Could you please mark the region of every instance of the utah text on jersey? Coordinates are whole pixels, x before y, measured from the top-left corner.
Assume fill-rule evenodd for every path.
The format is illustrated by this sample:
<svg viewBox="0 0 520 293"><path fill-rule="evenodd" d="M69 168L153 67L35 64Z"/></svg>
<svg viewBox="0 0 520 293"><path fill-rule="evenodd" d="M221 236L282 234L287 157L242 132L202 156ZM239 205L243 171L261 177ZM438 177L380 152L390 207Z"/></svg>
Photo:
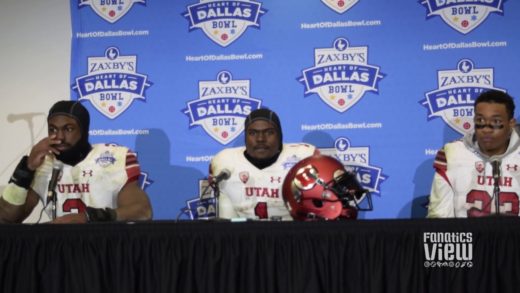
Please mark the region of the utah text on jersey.
<svg viewBox="0 0 520 293"><path fill-rule="evenodd" d="M183 15L189 22L189 30L202 29L206 36L222 47L227 47L241 36L249 26L260 28L260 17L268 11L261 8L261 3L249 0L200 0L200 2L195 4L189 5Z"/></svg>
<svg viewBox="0 0 520 293"><path fill-rule="evenodd" d="M318 94L325 103L338 112L344 112L357 103L367 91L378 92L378 83L384 76L379 67L368 64L368 46L354 47L350 46L348 40L344 38L337 38L333 43L332 48L321 48L315 49L314 58L314 66L303 70L302 76L297 79L305 86L305 96L313 94Z"/></svg>
<svg viewBox="0 0 520 293"><path fill-rule="evenodd" d="M217 74L217 79L209 81L199 81L199 99L188 101L187 108L182 111L189 117L190 128L200 126L215 140L224 145L228 144L243 132L245 119L250 112L261 107L261 100L250 97L250 80L234 80L230 71L222 71Z"/></svg>
<svg viewBox="0 0 520 293"><path fill-rule="evenodd" d="M99 112L110 119L114 119L124 112L132 103L134 99L146 100L145 94L145 90L152 85L147 76L143 74L137 73L137 55L120 55L119 49L115 47L110 47L106 49L104 56L88 57L88 63L87 74L76 78L75 83L72 88L79 93L79 100L89 100Z"/></svg>
<svg viewBox="0 0 520 293"><path fill-rule="evenodd" d="M473 61L469 59L463 59L458 62L457 69L439 70L437 80L438 88L425 94L426 98L419 102L428 109L428 120L440 117L453 129L463 135L473 128L473 119L474 115L473 111L475 99L483 92L491 89L502 90L494 87L494 75L493 68L476 68Z"/></svg>

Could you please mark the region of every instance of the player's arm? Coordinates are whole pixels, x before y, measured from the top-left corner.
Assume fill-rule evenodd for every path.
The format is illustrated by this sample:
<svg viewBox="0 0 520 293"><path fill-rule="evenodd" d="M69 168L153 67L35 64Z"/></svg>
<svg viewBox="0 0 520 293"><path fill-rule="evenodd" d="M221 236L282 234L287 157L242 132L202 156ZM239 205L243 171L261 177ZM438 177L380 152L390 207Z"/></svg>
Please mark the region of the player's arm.
<svg viewBox="0 0 520 293"><path fill-rule="evenodd" d="M431 192L429 198L428 212L427 217L430 218L449 218L454 217L454 193L451 187L444 177L436 173L433 180Z"/></svg>
<svg viewBox="0 0 520 293"><path fill-rule="evenodd" d="M1 198L0 199L0 223L20 223L27 218L38 203L38 196L32 189L26 190L18 186L13 183L9 183L9 185L5 188ZM26 195L22 194L25 193Z"/></svg>
<svg viewBox="0 0 520 293"><path fill-rule="evenodd" d="M152 217L152 210L151 205L149 199L147 195L138 185L138 181L133 181L126 184L119 193L117 200L118 207L115 209L117 222L118 221L145 220L150 220Z"/></svg>
<svg viewBox="0 0 520 293"><path fill-rule="evenodd" d="M225 219L237 218L238 216L236 212L230 199L226 193L225 188L222 188L223 182L219 183L219 191L220 191L218 199L218 218ZM217 154L212 160L209 166L209 183L212 184L213 177L220 173L223 168L220 166L222 165L221 160L221 154Z"/></svg>
<svg viewBox="0 0 520 293"><path fill-rule="evenodd" d="M35 170L42 165L46 155L51 154L59 154L59 151L52 146L61 142L60 140L56 139L56 135L54 135L44 138L32 147L31 151L29 156L24 156L16 167L7 186L4 190L0 199L0 222L7 223L19 223L28 217L38 202L39 197L35 191L30 188L32 182L34 178Z"/></svg>
<svg viewBox="0 0 520 293"><path fill-rule="evenodd" d="M126 156L126 162L125 167L128 178L126 183L119 192L117 199L117 207L115 210L115 214L113 214L114 220L121 221L126 221L149 220L152 218L152 208L148 196L138 184L138 179L141 173L136 153L128 150Z"/></svg>
<svg viewBox="0 0 520 293"><path fill-rule="evenodd" d="M238 218L238 215L235 210L231 201L227 195L223 193L220 193L220 195L218 199L218 214L219 218L226 219Z"/></svg>
<svg viewBox="0 0 520 293"><path fill-rule="evenodd" d="M435 173L429 198L428 212L427 217L430 218L447 218L454 217L454 192L447 174L447 162L444 150L440 150L437 155L434 163Z"/></svg>

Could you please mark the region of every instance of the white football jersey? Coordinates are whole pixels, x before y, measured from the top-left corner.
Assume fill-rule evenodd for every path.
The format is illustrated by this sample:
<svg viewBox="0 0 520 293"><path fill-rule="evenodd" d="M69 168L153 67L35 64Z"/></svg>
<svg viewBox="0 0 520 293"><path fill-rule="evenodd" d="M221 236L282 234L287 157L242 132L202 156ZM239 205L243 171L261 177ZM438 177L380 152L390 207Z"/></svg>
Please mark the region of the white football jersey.
<svg viewBox="0 0 520 293"><path fill-rule="evenodd" d="M64 164L56 189L57 196L56 213L57 217L70 213L76 213L83 212L87 206L97 208L117 208L117 196L124 185L128 182L137 180L140 174L140 168L135 154L125 147L106 144L95 144L85 159L74 166ZM42 199L46 207L46 212L51 216L51 204L47 204L46 200L48 187L56 158L47 155L44 162L36 171L31 187Z"/></svg>
<svg viewBox="0 0 520 293"><path fill-rule="evenodd" d="M501 214L519 215L520 171L520 159L519 138L516 132L513 132L508 150L502 155L489 158L479 152L475 142L467 137L463 140L448 143L438 152L434 165L436 170L433 181L428 212L428 217L474 217L492 215L496 213L494 194L494 182L492 161L500 160L499 177L499 209Z"/></svg>
<svg viewBox="0 0 520 293"><path fill-rule="evenodd" d="M314 146L306 144L284 144L281 152L276 162L269 166L263 169L259 169L248 161L244 155L245 147L241 147L225 149L218 153L211 161L210 171L212 176L217 176L223 170L227 169L230 173L230 178L220 183L219 212L219 218L241 218L267 220L272 219L292 220L283 200L282 191L283 180L291 167L301 160L318 152Z"/></svg>

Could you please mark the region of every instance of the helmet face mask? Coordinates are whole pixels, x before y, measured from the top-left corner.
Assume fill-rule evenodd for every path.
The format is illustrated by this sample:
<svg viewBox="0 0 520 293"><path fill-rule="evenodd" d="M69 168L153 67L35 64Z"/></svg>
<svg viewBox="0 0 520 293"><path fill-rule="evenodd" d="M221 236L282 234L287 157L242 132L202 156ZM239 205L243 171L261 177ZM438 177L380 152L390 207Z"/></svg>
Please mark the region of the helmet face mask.
<svg viewBox="0 0 520 293"><path fill-rule="evenodd" d="M291 168L286 177L283 184L283 195L285 203L293 218L299 220L320 219L333 220L339 218L348 218L355 219L357 216L357 210L372 210L370 198L369 201L370 209L362 209L358 206L357 201L362 199L367 192L357 180L355 174L347 171L341 163L332 157L323 155L314 155L301 161Z"/></svg>

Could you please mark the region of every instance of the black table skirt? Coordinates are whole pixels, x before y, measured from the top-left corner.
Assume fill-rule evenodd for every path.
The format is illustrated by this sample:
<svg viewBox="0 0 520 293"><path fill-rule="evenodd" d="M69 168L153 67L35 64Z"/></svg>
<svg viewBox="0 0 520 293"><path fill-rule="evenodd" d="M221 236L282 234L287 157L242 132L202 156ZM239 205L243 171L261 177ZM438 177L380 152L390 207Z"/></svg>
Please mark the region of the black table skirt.
<svg viewBox="0 0 520 293"><path fill-rule="evenodd" d="M0 225L0 292L7 292L205 292L284 292L486 292L518 292L520 288L520 218L486 218L482 219L465 219L367 220L336 222L250 222L236 223L224 222L174 221L72 225ZM470 267L431 266L425 255L425 246L425 232L471 233L472 257Z"/></svg>

